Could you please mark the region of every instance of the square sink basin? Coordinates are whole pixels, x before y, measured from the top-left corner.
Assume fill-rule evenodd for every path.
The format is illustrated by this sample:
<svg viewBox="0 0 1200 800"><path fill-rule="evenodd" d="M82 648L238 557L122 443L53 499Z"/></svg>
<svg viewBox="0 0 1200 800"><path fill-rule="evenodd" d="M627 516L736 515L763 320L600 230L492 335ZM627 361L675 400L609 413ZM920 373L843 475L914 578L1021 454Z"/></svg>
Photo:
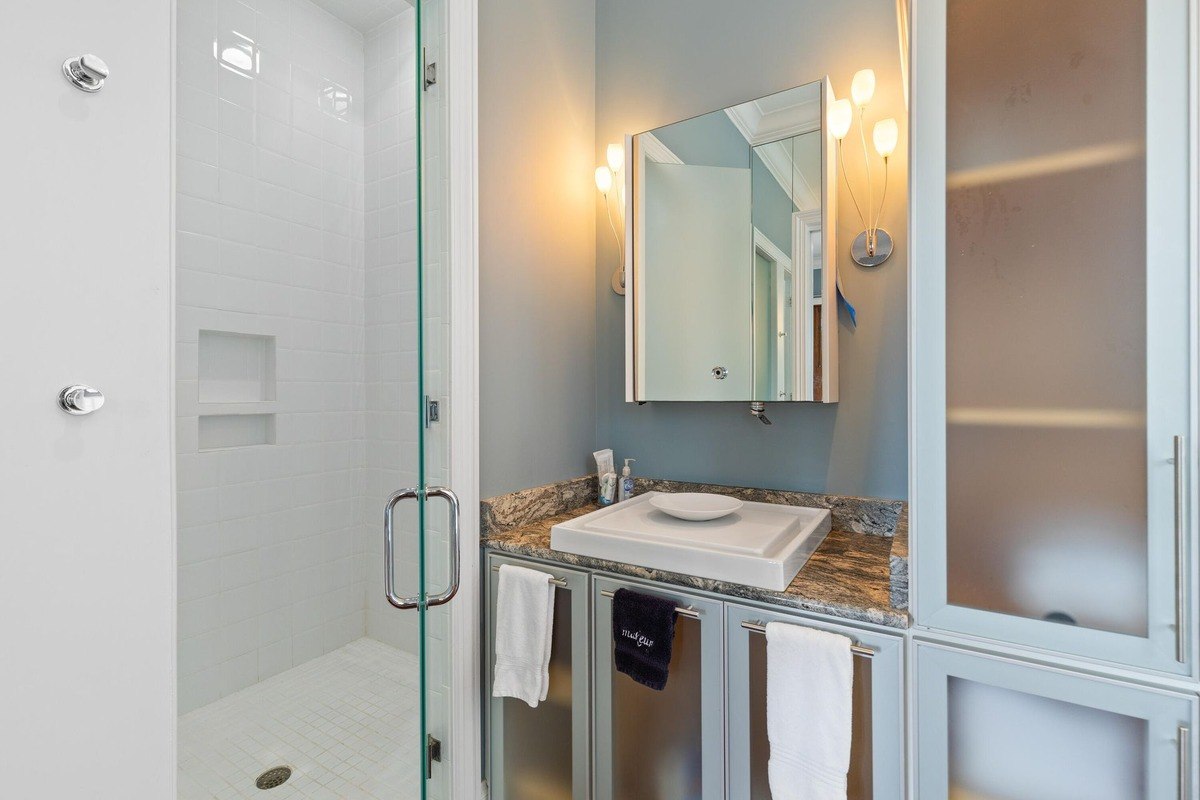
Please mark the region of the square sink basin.
<svg viewBox="0 0 1200 800"><path fill-rule="evenodd" d="M659 492L649 492L551 527L551 550L778 591L785 590L831 529L831 517L828 509L746 502L739 510L713 521L684 521L655 508L649 501Z"/></svg>

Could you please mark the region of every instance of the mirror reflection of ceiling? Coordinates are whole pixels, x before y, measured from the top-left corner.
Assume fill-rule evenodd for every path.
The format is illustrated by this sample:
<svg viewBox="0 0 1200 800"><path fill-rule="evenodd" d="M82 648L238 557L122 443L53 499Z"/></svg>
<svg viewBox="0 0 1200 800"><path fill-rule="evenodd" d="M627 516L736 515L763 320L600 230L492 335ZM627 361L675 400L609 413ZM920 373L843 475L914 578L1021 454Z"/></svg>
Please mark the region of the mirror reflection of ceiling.
<svg viewBox="0 0 1200 800"><path fill-rule="evenodd" d="M726 109L727 115L786 193L791 196L798 210L811 210L820 207L821 174L820 137L800 135L820 130L822 118L821 83L812 83L763 97Z"/></svg>
<svg viewBox="0 0 1200 800"><path fill-rule="evenodd" d="M413 6L406 0L313 0L314 4L358 30L364 33Z"/></svg>

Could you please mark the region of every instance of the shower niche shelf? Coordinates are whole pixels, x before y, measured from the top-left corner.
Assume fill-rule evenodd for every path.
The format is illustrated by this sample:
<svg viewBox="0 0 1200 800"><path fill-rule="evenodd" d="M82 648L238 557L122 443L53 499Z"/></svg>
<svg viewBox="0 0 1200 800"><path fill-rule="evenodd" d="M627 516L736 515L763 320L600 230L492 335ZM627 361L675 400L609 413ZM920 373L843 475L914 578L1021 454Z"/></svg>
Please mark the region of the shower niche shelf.
<svg viewBox="0 0 1200 800"><path fill-rule="evenodd" d="M203 329L198 332L197 395L198 425L198 446L201 451L227 448L275 444L276 382L276 337L269 335Z"/></svg>
<svg viewBox="0 0 1200 800"><path fill-rule="evenodd" d="M198 420L198 450L203 451L260 445L270 445L275 443L275 415L271 413L251 413L249 414L208 414L200 416Z"/></svg>

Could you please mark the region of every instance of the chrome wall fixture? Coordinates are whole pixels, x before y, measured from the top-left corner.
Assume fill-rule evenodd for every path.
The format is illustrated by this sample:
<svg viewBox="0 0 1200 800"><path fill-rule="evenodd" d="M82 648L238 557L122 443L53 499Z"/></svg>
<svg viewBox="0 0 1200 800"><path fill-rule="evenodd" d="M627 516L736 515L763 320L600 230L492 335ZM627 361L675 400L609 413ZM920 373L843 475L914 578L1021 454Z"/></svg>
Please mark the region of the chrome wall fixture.
<svg viewBox="0 0 1200 800"><path fill-rule="evenodd" d="M92 54L85 54L77 57L68 59L63 63L62 68L64 75L68 81L81 90L90 93L98 92L103 86L109 75L109 68L103 60Z"/></svg>
<svg viewBox="0 0 1200 800"><path fill-rule="evenodd" d="M610 199L616 174L620 172L625 163L625 149L620 143L608 144L606 151L607 166L598 167L595 172L595 180L597 188L603 196L609 225L616 242L620 264L612 274L610 281L611 289L618 295L626 295L626 283L625 260L621 238L614 223ZM618 192L618 204L620 204L620 197Z"/></svg>
<svg viewBox="0 0 1200 800"><path fill-rule="evenodd" d="M898 142L899 128L895 118L880 119L873 127L873 142L875 150L883 161L883 184L878 211L875 207L870 155L867 146L865 134L865 110L874 95L876 79L873 70L865 69L856 73L852 79L851 98L836 99L827 111L827 119L830 131L837 141L838 153L842 173L852 200L865 229L852 241L851 252L853 260L861 266L874 267L884 263L892 255L893 245L891 236L879 226L886 199L889 157L894 153ZM844 167L843 141L849 132L853 122L855 108L858 112L859 127L867 180L867 195L865 209L853 191Z"/></svg>
<svg viewBox="0 0 1200 800"><path fill-rule="evenodd" d="M60 408L67 413L76 416L90 414L102 407L105 401L103 393L92 387L80 384L66 386L58 395L58 403Z"/></svg>

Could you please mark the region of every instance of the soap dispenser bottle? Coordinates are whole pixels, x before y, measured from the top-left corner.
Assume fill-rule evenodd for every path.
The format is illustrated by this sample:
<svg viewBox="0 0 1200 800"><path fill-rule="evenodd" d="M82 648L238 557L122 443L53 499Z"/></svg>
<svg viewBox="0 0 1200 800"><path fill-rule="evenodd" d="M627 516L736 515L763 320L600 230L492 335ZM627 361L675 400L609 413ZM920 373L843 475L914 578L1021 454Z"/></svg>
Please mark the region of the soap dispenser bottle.
<svg viewBox="0 0 1200 800"><path fill-rule="evenodd" d="M625 458L618 493L618 501L623 502L633 496L634 492L634 480L631 473L630 463L637 460L632 458Z"/></svg>

